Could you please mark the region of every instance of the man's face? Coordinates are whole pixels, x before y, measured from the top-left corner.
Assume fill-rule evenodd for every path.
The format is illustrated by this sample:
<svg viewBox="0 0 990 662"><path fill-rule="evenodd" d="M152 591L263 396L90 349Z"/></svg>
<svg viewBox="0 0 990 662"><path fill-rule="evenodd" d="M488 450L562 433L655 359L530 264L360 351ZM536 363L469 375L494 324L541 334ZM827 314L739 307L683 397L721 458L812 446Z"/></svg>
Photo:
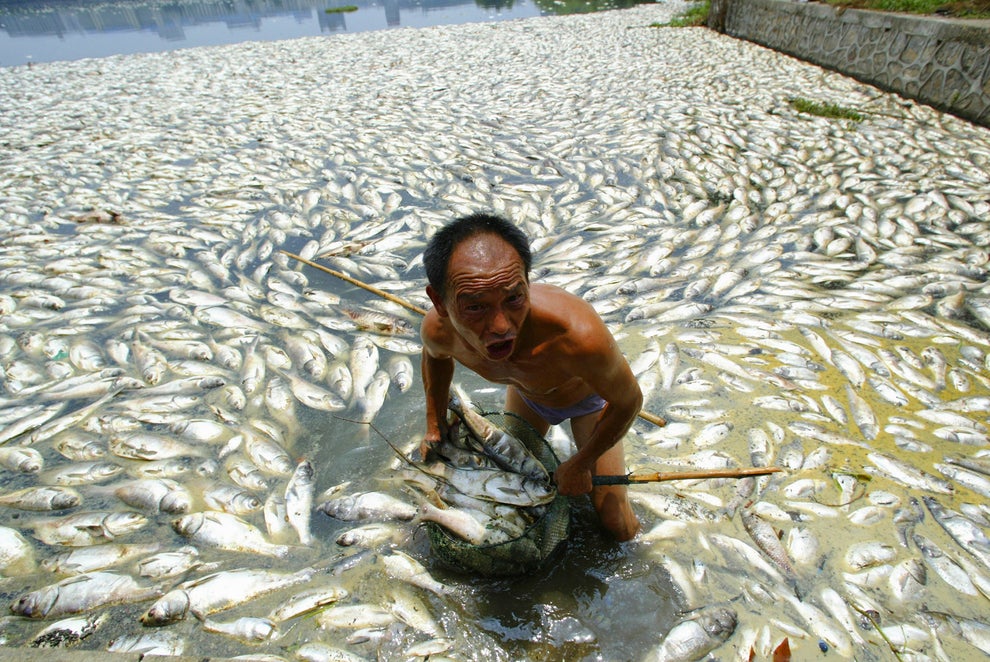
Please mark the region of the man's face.
<svg viewBox="0 0 990 662"><path fill-rule="evenodd" d="M431 294L439 314L449 318L454 328L475 351L490 361L502 361L511 357L516 347L517 336L530 310L529 293L524 264L516 251L496 234L480 234L462 242L453 252L448 267L446 296L439 304L435 292Z"/></svg>

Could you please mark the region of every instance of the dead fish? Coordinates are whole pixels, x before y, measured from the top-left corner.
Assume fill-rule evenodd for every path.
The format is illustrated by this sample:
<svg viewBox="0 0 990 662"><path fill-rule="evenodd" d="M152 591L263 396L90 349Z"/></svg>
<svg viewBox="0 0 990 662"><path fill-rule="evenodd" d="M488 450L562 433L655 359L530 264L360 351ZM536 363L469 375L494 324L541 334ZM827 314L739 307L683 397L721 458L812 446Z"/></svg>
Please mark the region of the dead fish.
<svg viewBox="0 0 990 662"><path fill-rule="evenodd" d="M0 496L0 505L31 511L44 511L63 510L75 507L81 503L81 495L76 491L68 487L46 486L36 486L14 491Z"/></svg>
<svg viewBox="0 0 990 662"><path fill-rule="evenodd" d="M313 502L314 480L314 470L309 460L302 460L296 466L286 488L285 495L286 512L289 523L295 531L301 544L308 545L312 543L313 539L310 529L310 522Z"/></svg>
<svg viewBox="0 0 990 662"><path fill-rule="evenodd" d="M865 467L867 472L876 471L905 486L943 494L950 494L954 492L952 485L946 481L938 478L919 469L906 462L885 454L874 452L867 455L876 467Z"/></svg>
<svg viewBox="0 0 990 662"><path fill-rule="evenodd" d="M270 543L261 531L238 516L227 513L212 511L206 511L183 516L173 522L173 528L179 533L187 537L192 541L225 550L256 554L281 558L287 555L289 551L288 546Z"/></svg>
<svg viewBox="0 0 990 662"><path fill-rule="evenodd" d="M208 618L203 619L201 623L203 629L208 632L223 634L244 642L252 644L278 639L281 635L278 630L277 624L268 618L244 616L232 621L218 621Z"/></svg>
<svg viewBox="0 0 990 662"><path fill-rule="evenodd" d="M166 625L183 619L190 613L201 619L211 614L240 605L278 589L309 581L313 576L314 571L308 568L292 573L281 573L268 570L240 568L234 570L218 572L179 584L176 588L162 596L139 618L144 625Z"/></svg>
<svg viewBox="0 0 990 662"><path fill-rule="evenodd" d="M355 494L333 497L323 502L318 508L329 516L346 521L370 519L388 520L390 519L411 520L417 515L417 507L387 494L380 492L363 492Z"/></svg>
<svg viewBox="0 0 990 662"><path fill-rule="evenodd" d="M143 601L161 595L161 589L156 586L141 586L130 576L106 572L94 572L71 577L55 584L27 593L16 600L11 606L11 611L18 615L34 618L54 617L86 611L110 605Z"/></svg>
<svg viewBox="0 0 990 662"><path fill-rule="evenodd" d="M34 648L66 648L74 645L91 635L109 618L109 613L105 612L101 614L64 619L51 624L39 632L31 641L30 646Z"/></svg>
<svg viewBox="0 0 990 662"><path fill-rule="evenodd" d="M331 584L326 586L310 589L296 593L271 611L268 617L272 622L279 623L306 614L345 598L349 595L349 591L339 584Z"/></svg>
<svg viewBox="0 0 990 662"><path fill-rule="evenodd" d="M744 527L756 544L783 574L790 579L796 578L796 572L778 535L771 525L756 514L747 509L743 509L740 514Z"/></svg>
<svg viewBox="0 0 990 662"><path fill-rule="evenodd" d="M738 622L735 611L725 607L706 607L695 612L690 616L674 625L666 634L658 647L650 651L643 657L643 661L670 662L690 662L701 659L724 643L735 630Z"/></svg>

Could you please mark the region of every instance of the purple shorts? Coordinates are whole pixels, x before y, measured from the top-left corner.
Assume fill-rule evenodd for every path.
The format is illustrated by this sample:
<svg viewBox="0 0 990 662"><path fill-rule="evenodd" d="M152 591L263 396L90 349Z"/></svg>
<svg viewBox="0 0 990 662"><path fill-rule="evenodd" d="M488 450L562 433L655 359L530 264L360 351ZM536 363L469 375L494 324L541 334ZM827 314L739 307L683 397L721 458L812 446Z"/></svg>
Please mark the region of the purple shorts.
<svg viewBox="0 0 990 662"><path fill-rule="evenodd" d="M592 394L571 406L563 407L550 407L533 402L519 393L520 398L537 414L551 425L557 425L566 420L603 410L607 403L603 398L596 394Z"/></svg>

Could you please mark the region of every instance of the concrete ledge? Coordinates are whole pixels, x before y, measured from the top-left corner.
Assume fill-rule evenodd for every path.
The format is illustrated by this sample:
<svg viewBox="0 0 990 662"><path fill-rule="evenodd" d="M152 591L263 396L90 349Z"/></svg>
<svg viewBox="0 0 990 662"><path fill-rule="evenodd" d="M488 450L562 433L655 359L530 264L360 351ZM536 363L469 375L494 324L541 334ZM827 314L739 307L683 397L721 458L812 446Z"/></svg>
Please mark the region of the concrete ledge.
<svg viewBox="0 0 990 662"><path fill-rule="evenodd" d="M990 20L957 20L834 8L830 5L789 0L723 0L713 4L713 20L710 25L728 35L757 43L930 105L990 128Z"/></svg>
<svg viewBox="0 0 990 662"><path fill-rule="evenodd" d="M114 653L102 651L91 651L60 648L32 648L16 647L12 648L0 647L0 662L150 662L154 660L165 662L232 662L231 658L188 655L176 656L163 656L147 655L139 653ZM266 651L258 651L259 656Z"/></svg>

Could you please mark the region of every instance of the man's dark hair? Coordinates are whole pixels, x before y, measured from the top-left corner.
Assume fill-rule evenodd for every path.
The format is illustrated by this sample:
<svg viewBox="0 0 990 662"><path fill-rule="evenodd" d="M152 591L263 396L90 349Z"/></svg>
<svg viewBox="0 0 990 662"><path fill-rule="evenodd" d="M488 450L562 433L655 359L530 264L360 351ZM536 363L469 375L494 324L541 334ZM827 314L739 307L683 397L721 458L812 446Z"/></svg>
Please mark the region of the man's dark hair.
<svg viewBox="0 0 990 662"><path fill-rule="evenodd" d="M482 213L476 213L456 219L435 233L428 243L423 256L424 266L429 283L442 299L445 295L447 270L452 253L463 241L480 234L493 234L503 239L514 248L523 262L527 279L528 279L532 258L528 239L523 232L507 220L497 215Z"/></svg>

